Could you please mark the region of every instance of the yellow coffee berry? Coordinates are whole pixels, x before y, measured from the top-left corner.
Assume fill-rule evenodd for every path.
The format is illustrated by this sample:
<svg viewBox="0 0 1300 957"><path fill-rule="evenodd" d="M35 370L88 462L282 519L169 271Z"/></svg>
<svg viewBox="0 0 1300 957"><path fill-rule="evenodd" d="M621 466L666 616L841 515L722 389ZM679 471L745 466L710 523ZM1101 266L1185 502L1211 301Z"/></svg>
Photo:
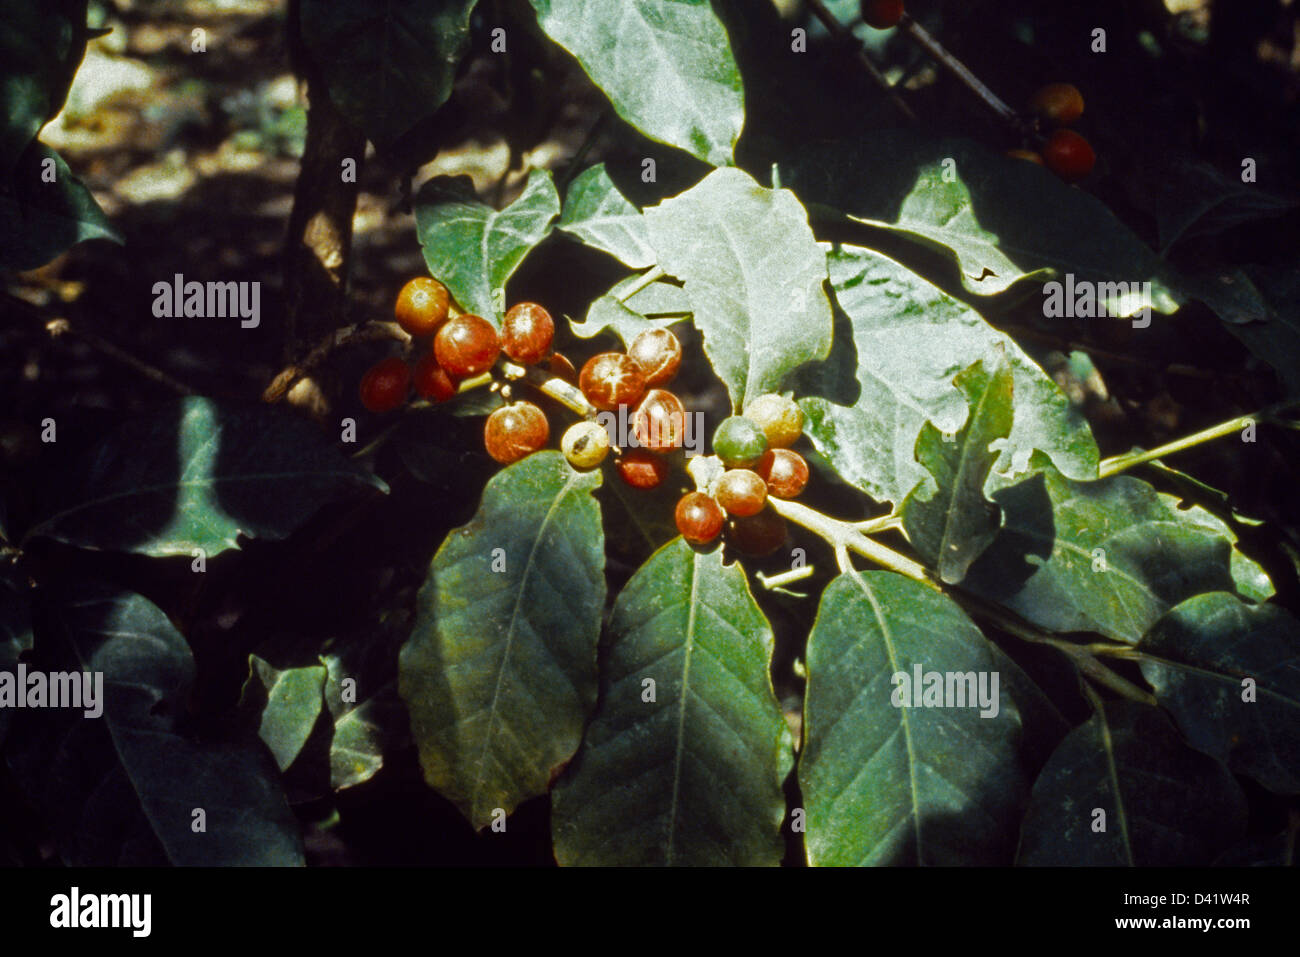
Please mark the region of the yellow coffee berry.
<svg viewBox="0 0 1300 957"><path fill-rule="evenodd" d="M766 437L769 448L786 448L793 444L802 434L804 417L802 411L793 399L773 393L760 396L747 404L743 412L744 418L748 419L760 428Z"/></svg>
<svg viewBox="0 0 1300 957"><path fill-rule="evenodd" d="M570 426L563 435L561 441L561 449L567 460L577 468L588 469L599 466L609 452L610 442L607 430L596 422L582 421Z"/></svg>

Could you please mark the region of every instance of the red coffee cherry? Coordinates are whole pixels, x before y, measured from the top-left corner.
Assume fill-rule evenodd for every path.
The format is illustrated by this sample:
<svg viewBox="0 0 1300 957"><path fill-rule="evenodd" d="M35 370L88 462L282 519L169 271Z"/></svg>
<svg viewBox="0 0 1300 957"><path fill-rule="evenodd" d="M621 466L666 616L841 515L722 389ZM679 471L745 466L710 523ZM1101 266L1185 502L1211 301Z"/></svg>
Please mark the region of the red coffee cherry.
<svg viewBox="0 0 1300 957"><path fill-rule="evenodd" d="M679 398L672 393L661 389L651 389L636 410L633 421L634 435L642 447L652 452L666 453L682 445L685 431L685 410Z"/></svg>
<svg viewBox="0 0 1300 957"><path fill-rule="evenodd" d="M788 449L778 448L767 451L754 470L766 484L769 494L779 498L788 499L797 497L804 489L809 479L809 467L802 456Z"/></svg>
<svg viewBox="0 0 1300 957"><path fill-rule="evenodd" d="M432 335L448 317L450 299L448 291L442 283L430 277L416 277L404 285L397 298L394 311L397 322L406 332L415 337Z"/></svg>
<svg viewBox="0 0 1300 957"><path fill-rule="evenodd" d="M651 489L662 483L669 473L669 466L666 460L654 454L640 450L633 450L624 455L617 464L618 471L623 481L634 488Z"/></svg>
<svg viewBox="0 0 1300 957"><path fill-rule="evenodd" d="M457 385L438 364L435 356L431 351L417 362L413 374L413 383L416 393L423 398L441 402L451 398L457 393Z"/></svg>
<svg viewBox="0 0 1300 957"><path fill-rule="evenodd" d="M548 366L551 376L559 378L576 386L578 382L578 374L570 360L561 353L556 352L551 355Z"/></svg>
<svg viewBox="0 0 1300 957"><path fill-rule="evenodd" d="M368 410L375 413L388 412L400 406L406 401L411 375L409 367L403 359L393 356L380 361L370 368L364 375L360 383L359 393L362 404Z"/></svg>
<svg viewBox="0 0 1300 957"><path fill-rule="evenodd" d="M900 0L862 0L860 7L863 20L871 26L877 29L886 29L896 26L900 21L904 12L904 3Z"/></svg>
<svg viewBox="0 0 1300 957"><path fill-rule="evenodd" d="M721 533L725 516L717 502L705 493L696 491L685 494L679 501L675 510L675 522L680 533L687 542L694 545L703 545L713 541Z"/></svg>
<svg viewBox="0 0 1300 957"><path fill-rule="evenodd" d="M1048 139L1042 150L1043 159L1048 168L1069 183L1082 179L1090 173L1095 163L1095 153L1085 138L1071 130L1061 129L1054 132Z"/></svg>
<svg viewBox="0 0 1300 957"><path fill-rule="evenodd" d="M1058 82L1045 85L1038 90L1031 99L1030 108L1033 113L1057 125L1069 125L1079 118L1084 110L1084 102L1080 91L1071 84Z"/></svg>
<svg viewBox="0 0 1300 957"><path fill-rule="evenodd" d="M715 496L719 504L731 515L742 517L755 515L762 509L766 501L767 489L763 479L756 473L748 469L731 469L726 472L718 482L715 491Z"/></svg>
<svg viewBox="0 0 1300 957"><path fill-rule="evenodd" d="M503 352L512 360L525 365L539 362L551 348L555 329L553 320L548 311L536 303L526 302L514 305L505 315L501 336Z"/></svg>
<svg viewBox="0 0 1300 957"><path fill-rule="evenodd" d="M671 331L661 328L656 328L643 331L634 338L626 353L642 368L648 386L665 385L674 378L679 370L682 358L682 348L678 339Z"/></svg>
<svg viewBox="0 0 1300 957"><path fill-rule="evenodd" d="M728 520L726 531L728 543L742 554L758 557L766 556L777 550L786 540L787 530L785 520L768 505L755 515L747 517L734 517Z"/></svg>
<svg viewBox="0 0 1300 957"><path fill-rule="evenodd" d="M539 407L527 401L518 401L497 409L487 419L484 433L486 450L493 459L502 464L510 464L542 448L546 443L549 436L549 426L545 415Z"/></svg>
<svg viewBox="0 0 1300 957"><path fill-rule="evenodd" d="M492 367L500 351L500 339L494 327L486 320L473 314L465 314L450 320L439 328L434 343L434 352L437 362L453 380L458 380L485 372Z"/></svg>
<svg viewBox="0 0 1300 957"><path fill-rule="evenodd" d="M614 411L621 405L633 405L640 401L645 392L646 385L644 375L639 365L625 354L608 352L595 355L585 363L580 373L579 384L584 395L591 404L604 411Z"/></svg>

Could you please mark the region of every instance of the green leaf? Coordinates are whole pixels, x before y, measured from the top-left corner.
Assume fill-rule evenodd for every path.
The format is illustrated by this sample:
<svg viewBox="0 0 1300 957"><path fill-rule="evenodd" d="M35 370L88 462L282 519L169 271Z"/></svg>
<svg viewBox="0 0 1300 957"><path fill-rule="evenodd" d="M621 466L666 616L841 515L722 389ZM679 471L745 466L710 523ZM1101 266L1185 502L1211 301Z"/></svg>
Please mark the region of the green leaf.
<svg viewBox="0 0 1300 957"><path fill-rule="evenodd" d="M386 0L377 4L368 0L302 0L298 18L303 42L311 58L326 79L331 99L343 115L380 147L388 147L423 120L433 115L450 96L458 65L469 43L469 22L476 0Z"/></svg>
<svg viewBox="0 0 1300 957"><path fill-rule="evenodd" d="M1251 776L1273 792L1300 795L1300 620L1276 605L1249 605L1230 594L1219 592L1194 596L1171 609L1138 644L1142 672L1191 745L1224 763L1235 773Z"/></svg>
<svg viewBox="0 0 1300 957"><path fill-rule="evenodd" d="M1091 631L1134 645L1165 611L1182 600L1203 591L1233 590L1230 568L1231 542L1180 510L1146 483L1124 475L1093 482L1072 482L1040 459L1043 470L1018 484L994 493L993 499L1003 509L1004 529L970 569L963 586L1001 603L1040 627L1055 631Z"/></svg>
<svg viewBox="0 0 1300 957"><path fill-rule="evenodd" d="M571 234L590 246L605 252L635 270L655 265L655 253L649 242L645 223L640 209L625 198L610 178L603 163L588 168L572 182L564 199L562 215L557 228Z"/></svg>
<svg viewBox="0 0 1300 957"><path fill-rule="evenodd" d="M1270 193L1256 184L1244 184L1237 169L1236 175L1228 176L1211 164L1184 157L1160 164L1160 174L1148 177L1144 185L1151 190L1150 205L1154 208L1162 255L1180 239L1217 234L1248 222L1280 216L1295 208L1297 202Z"/></svg>
<svg viewBox="0 0 1300 957"><path fill-rule="evenodd" d="M530 0L544 32L575 56L592 81L608 96L618 115L652 139L678 147L716 166L732 163L733 151L744 121L743 88L726 33L707 0L623 0L617 4L601 0Z"/></svg>
<svg viewBox="0 0 1300 957"><path fill-rule="evenodd" d="M604 544L597 503L590 493L601 484L600 471L576 472L557 451L540 451L504 469L487 484L479 510L468 524L451 532L435 556L418 598L416 626L400 654L399 690L410 711L411 723L426 781L455 804L478 830L489 824L497 807L509 814L522 800L546 793L555 774L569 761L581 740L583 727L596 701L596 649L604 600Z"/></svg>
<svg viewBox="0 0 1300 957"><path fill-rule="evenodd" d="M952 382L954 373L980 358L997 363L1000 350L1011 367L1014 384L1013 424L989 484L1005 484L1006 477L1027 470L1032 449L1043 449L1063 472L1075 478L1096 477L1098 449L1086 422L1055 383L1009 338L988 325L977 313L896 262L870 250L849 246L825 247L835 302L844 315L837 322L835 347L826 365L812 366L801 377L806 391L817 393L799 400L807 416L806 433L843 479L880 501L899 502L928 474L913 458L914 441L927 420L942 433L956 434L967 417L966 401Z"/></svg>
<svg viewBox="0 0 1300 957"><path fill-rule="evenodd" d="M258 740L199 744L180 734L179 725L188 712L196 668L189 647L161 610L141 596L98 585L82 584L67 593L45 594L32 671L102 674L101 716L88 718L80 708L31 708L16 712L14 732L6 746L10 763L32 802L48 816L64 863L74 866L172 865L193 866L302 865L303 853L298 825L281 792L275 763ZM201 808L206 829L193 829Z"/></svg>
<svg viewBox="0 0 1300 957"><path fill-rule="evenodd" d="M423 184L415 200L417 231L426 263L432 275L445 284L462 307L499 325L505 308L505 284L526 255L549 234L551 222L560 213L560 201L549 170L533 170L521 195L500 212L476 199L468 177L437 177Z"/></svg>
<svg viewBox="0 0 1300 957"><path fill-rule="evenodd" d="M927 586L889 571L841 574L824 590L807 647L808 682L804 706L804 745L799 764L799 779L807 815L806 842L810 864L821 866L854 865L996 864L1008 862L1014 852L1016 828L1028 783L1020 774L1016 753L1022 720L1010 696L997 685L997 664L986 638L953 601ZM958 706L935 706L944 699L922 697L931 679L913 689L915 670L942 675L962 697ZM984 699L976 691L983 680Z"/></svg>
<svg viewBox="0 0 1300 957"><path fill-rule="evenodd" d="M701 553L678 537L655 553L628 582L614 605L601 671L600 707L587 732L581 751L553 794L554 853L560 865L778 865L784 853L780 827L786 810L781 786L792 764L790 734L768 676L774 644L770 626L753 599L739 564L723 565L720 547Z"/></svg>
<svg viewBox="0 0 1300 957"><path fill-rule="evenodd" d="M875 131L870 138L802 147L797 155L779 165L782 184L796 191L805 203L822 203L946 255L957 264L964 288L979 295L999 294L1023 278L1045 279L1048 269L1091 282L1151 282L1151 308L1170 313L1180 305L1167 266L1101 202L1083 190L1071 187L1039 165L1006 157L964 139L938 139L912 131Z"/></svg>
<svg viewBox="0 0 1300 957"><path fill-rule="evenodd" d="M326 669L321 665L280 670L255 655L249 655L249 675L244 688L242 705L260 710L259 735L271 751L281 771L288 769L305 745L321 712Z"/></svg>
<svg viewBox="0 0 1300 957"><path fill-rule="evenodd" d="M1022 829L1018 863L1024 865L1069 866L1165 866L1204 865L1246 831L1246 800L1240 788L1222 764L1186 747L1166 717L1156 709L1125 701L1112 702L1065 738L1036 781Z"/></svg>
<svg viewBox="0 0 1300 957"><path fill-rule="evenodd" d="M320 659L328 670L325 688L325 701L335 724L330 747L331 786L337 791L363 783L375 775L383 766L384 748L390 737L390 729L401 710L401 723L406 724L404 709L396 697L394 683L390 681L371 695L356 701L356 684L346 686L344 682L351 676L345 674L342 659L335 655L326 655Z"/></svg>
<svg viewBox="0 0 1300 957"><path fill-rule="evenodd" d="M20 157L8 181L9 189L0 189L0 268L21 271L42 266L75 244L92 239L107 239L119 243L125 241L112 226L86 186L72 174L62 157L42 143L34 142ZM45 179L48 163L54 178L52 182Z"/></svg>
<svg viewBox="0 0 1300 957"><path fill-rule="evenodd" d="M656 281L635 292L630 292L644 280L639 274L618 282L608 293L593 300L583 323L570 322L570 329L580 338L592 338L609 328L623 341L625 348L643 330L658 327L668 327L690 316L691 305L684 289L671 283Z"/></svg>
<svg viewBox="0 0 1300 957"><path fill-rule="evenodd" d="M734 410L742 409L747 399L780 389L787 374L804 363L826 357L832 342L831 310L822 285L826 278L826 259L813 238L805 210L789 190L765 190L739 169L715 170L695 187L645 211L651 242L665 271L683 280L697 326L703 331L705 352L730 392Z"/></svg>
<svg viewBox="0 0 1300 957"><path fill-rule="evenodd" d="M8 0L0 26L0 99L4 120L0 122L0 179L7 179L19 156L27 150L43 125L57 114L65 100L74 75L85 54L87 35L87 0Z"/></svg>
<svg viewBox="0 0 1300 957"><path fill-rule="evenodd" d="M990 450L991 442L1008 437L1012 427L1013 377L1005 358L990 372L981 361L960 372L952 381L966 398L969 411L966 423L955 436L946 436L926 421L916 444L916 458L932 475L938 488L913 490L900 506L903 523L910 542L946 583L954 584L962 580L971 563L995 537L1000 523L1000 511L984 495L983 488L999 452Z"/></svg>
<svg viewBox="0 0 1300 957"><path fill-rule="evenodd" d="M21 654L32 646L32 626L30 604L27 587L21 578L9 566L0 566L0 673L6 672L14 674ZM7 708L0 708L0 746L4 743L12 711Z"/></svg>
<svg viewBox="0 0 1300 957"><path fill-rule="evenodd" d="M1269 316L1268 321L1244 323L1225 323L1226 330L1240 340L1252 355L1271 367L1285 387L1288 397L1300 396L1300 274L1293 267L1279 266L1252 266L1247 274L1233 275L1234 283L1250 283L1266 300Z"/></svg>
<svg viewBox="0 0 1300 957"><path fill-rule="evenodd" d="M387 489L384 483L342 455L314 425L278 407L229 405L196 396L166 404L147 416L131 419L106 434L82 453L68 473L72 483L55 495L58 510L30 530L27 537L47 537L83 547L130 551L151 556L189 555L201 548L209 557L237 545L238 534L277 540L291 533L326 503L367 488Z"/></svg>

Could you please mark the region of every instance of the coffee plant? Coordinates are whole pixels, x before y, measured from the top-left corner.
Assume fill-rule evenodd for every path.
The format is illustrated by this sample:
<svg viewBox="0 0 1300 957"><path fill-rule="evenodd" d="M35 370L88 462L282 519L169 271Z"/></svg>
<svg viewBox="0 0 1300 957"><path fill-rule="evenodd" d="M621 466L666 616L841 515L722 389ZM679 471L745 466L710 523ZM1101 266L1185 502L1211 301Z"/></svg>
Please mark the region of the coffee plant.
<svg viewBox="0 0 1300 957"><path fill-rule="evenodd" d="M1294 167L1184 143L1136 156L1116 112L1141 105L1088 87L1097 70L1155 83L1158 61L1113 2L1075 13L990 4L632 0L295 0L276 21L310 105L282 273L237 279L212 262L136 277L137 222L124 228L41 136L98 37L83 1L14 0L0 26L6 117L0 142L0 262L12 284L90 250L116 263L132 323L113 332L11 290L4 309L37 334L64 332L139 384L84 402L33 385L17 352L4 360L6 473L0 487L0 727L6 812L0 850L13 863L210 865L511 860L566 865L1185 865L1292 862L1300 812L1300 549ZM245 370L189 386L185 364L137 357L149 324L221 330ZM429 163L447 152L482 105L466 93L474 80L493 92L510 175L486 185ZM420 261L358 291L361 189L387 191L381 217ZM1014 85L969 40L978 29L1023 52ZM581 132L563 152L538 147L577 102ZM1291 239L1289 250L1218 241L1258 227ZM1228 56L1171 31L1167 57Z"/></svg>

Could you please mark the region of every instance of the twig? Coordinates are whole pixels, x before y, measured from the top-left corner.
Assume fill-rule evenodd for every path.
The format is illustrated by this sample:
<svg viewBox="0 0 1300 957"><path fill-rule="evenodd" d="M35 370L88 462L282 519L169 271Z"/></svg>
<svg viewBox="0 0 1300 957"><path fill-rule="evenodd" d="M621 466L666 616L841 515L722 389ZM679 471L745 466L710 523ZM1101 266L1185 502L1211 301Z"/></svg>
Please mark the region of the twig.
<svg viewBox="0 0 1300 957"><path fill-rule="evenodd" d="M52 339L68 336L84 343L97 351L126 365L155 382L181 395L196 395L197 391L164 371L95 333L77 329L64 317L51 317L49 312L6 291L6 300L38 320Z"/></svg>
<svg viewBox="0 0 1300 957"><path fill-rule="evenodd" d="M971 72L965 65L952 54L935 38L905 12L898 26L930 55L965 85L998 116L1021 134L1028 134L1028 127L1019 115Z"/></svg>
<svg viewBox="0 0 1300 957"><path fill-rule="evenodd" d="M909 123L917 123L917 118L915 114L866 54L860 41L838 21L821 0L806 0L813 13L832 35L836 41L853 46L858 60L868 74L886 94L891 102Z"/></svg>
<svg viewBox="0 0 1300 957"><path fill-rule="evenodd" d="M410 339L393 323L370 322L359 326L355 325L334 331L327 335L300 360L287 366L277 374L263 392L262 401L269 403L279 402L298 379L315 369L336 349L346 345L388 339L399 340Z"/></svg>
<svg viewBox="0 0 1300 957"><path fill-rule="evenodd" d="M1124 471L1134 466L1166 456L1242 430L1253 424L1270 419L1275 413L1300 404L1300 400L1290 400L1224 422L1149 450L1130 452L1105 459L1099 465L1099 478L1106 478Z"/></svg>

